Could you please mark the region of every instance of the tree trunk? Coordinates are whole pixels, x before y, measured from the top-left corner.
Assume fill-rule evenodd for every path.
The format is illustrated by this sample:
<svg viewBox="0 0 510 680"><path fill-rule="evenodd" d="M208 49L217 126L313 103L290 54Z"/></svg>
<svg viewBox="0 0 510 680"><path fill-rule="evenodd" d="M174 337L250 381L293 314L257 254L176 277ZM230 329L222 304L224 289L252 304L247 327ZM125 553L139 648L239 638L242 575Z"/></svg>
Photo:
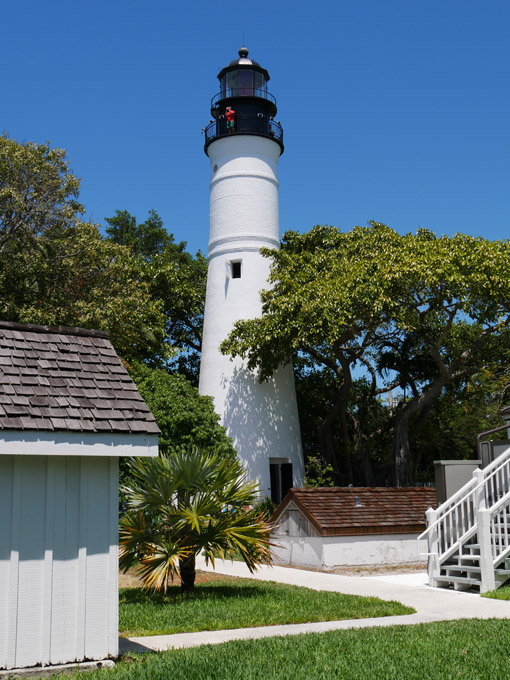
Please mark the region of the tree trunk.
<svg viewBox="0 0 510 680"><path fill-rule="evenodd" d="M369 452L364 442L362 441L359 447L359 452L362 464L365 486L370 487L374 486L374 478L373 474L372 465L370 458Z"/></svg>
<svg viewBox="0 0 510 680"><path fill-rule="evenodd" d="M181 593L192 593L194 590L195 578L196 574L195 569L195 556L194 552L191 556L179 559L179 572L181 580Z"/></svg>
<svg viewBox="0 0 510 680"><path fill-rule="evenodd" d="M340 415L340 420L345 457L347 472L347 481L348 485L353 485L353 477L352 460L349 434L346 415L346 404L343 400Z"/></svg>
<svg viewBox="0 0 510 680"><path fill-rule="evenodd" d="M336 458L333 440L333 420L326 417L318 427L317 431L321 457L333 466L336 483L339 484L341 479L341 474L337 459Z"/></svg>
<svg viewBox="0 0 510 680"><path fill-rule="evenodd" d="M412 486L414 483L410 459L410 454L408 436L408 418L405 413L402 417L397 417L393 447L394 460L395 464L395 486L399 487Z"/></svg>
<svg viewBox="0 0 510 680"><path fill-rule="evenodd" d="M425 409L425 418L428 414L427 411L438 396L445 385L453 380L451 374L443 372L438 378L425 389L419 397L410 399L396 414L394 441L393 442L393 451L395 466L395 486L410 486L414 484L410 458L408 430L409 424L411 417Z"/></svg>

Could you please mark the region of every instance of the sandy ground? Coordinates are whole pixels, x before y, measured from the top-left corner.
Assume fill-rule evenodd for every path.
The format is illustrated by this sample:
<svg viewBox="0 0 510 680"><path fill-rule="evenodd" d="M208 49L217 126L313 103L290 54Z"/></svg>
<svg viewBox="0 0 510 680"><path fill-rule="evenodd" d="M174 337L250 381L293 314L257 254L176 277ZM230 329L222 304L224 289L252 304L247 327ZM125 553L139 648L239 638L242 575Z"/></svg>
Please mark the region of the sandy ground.
<svg viewBox="0 0 510 680"><path fill-rule="evenodd" d="M426 571L426 563L420 562L401 565L394 565L380 566L376 565L358 566L348 566L338 567L331 571L324 573L330 573L348 576L369 576L400 574L421 571ZM124 588L130 588L141 587L142 583L136 573L136 569L132 569L125 574L119 572L119 587ZM196 584L204 583L220 579L228 579L229 577L224 575L197 570L196 580ZM322 571L317 569L303 568L303 570L310 571ZM176 577L175 583L177 586L179 582ZM291 567L289 568L302 569L299 567Z"/></svg>
<svg viewBox="0 0 510 680"><path fill-rule="evenodd" d="M143 585L141 581L138 577L134 568L125 574L119 572L119 588L131 588L140 587ZM228 579L229 577L222 574L219 574L197 571L195 583L199 584L221 579L222 580ZM179 580L177 577L174 581L175 585L179 585Z"/></svg>
<svg viewBox="0 0 510 680"><path fill-rule="evenodd" d="M343 566L337 567L330 572L336 574L358 576L372 575L401 574L413 572L427 571L427 562L416 562L399 565L378 565L356 566Z"/></svg>

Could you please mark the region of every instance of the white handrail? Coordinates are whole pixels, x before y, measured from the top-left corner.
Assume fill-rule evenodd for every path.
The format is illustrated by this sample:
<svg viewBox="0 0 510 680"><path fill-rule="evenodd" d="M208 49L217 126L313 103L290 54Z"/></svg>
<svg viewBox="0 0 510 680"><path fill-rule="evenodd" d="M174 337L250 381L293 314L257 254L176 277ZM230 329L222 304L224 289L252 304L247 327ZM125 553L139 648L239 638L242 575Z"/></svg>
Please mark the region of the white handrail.
<svg viewBox="0 0 510 680"><path fill-rule="evenodd" d="M440 513L440 517L421 534L418 538L418 540L425 538L428 533L442 522L446 516L450 514L471 496L474 496L475 492L487 484L503 467L509 463L510 457L510 448L506 453L499 456L486 467L481 470L483 473L483 479L476 484L476 477L479 470L474 470L472 479L468 482L444 503L436 509L436 513ZM458 496L458 501L451 505Z"/></svg>

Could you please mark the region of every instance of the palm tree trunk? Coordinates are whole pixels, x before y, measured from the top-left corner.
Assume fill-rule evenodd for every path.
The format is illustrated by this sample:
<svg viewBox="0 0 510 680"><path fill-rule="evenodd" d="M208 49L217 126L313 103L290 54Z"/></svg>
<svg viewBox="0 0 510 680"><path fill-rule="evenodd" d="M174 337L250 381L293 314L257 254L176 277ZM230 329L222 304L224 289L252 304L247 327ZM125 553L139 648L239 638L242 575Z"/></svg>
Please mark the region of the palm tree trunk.
<svg viewBox="0 0 510 680"><path fill-rule="evenodd" d="M194 552L191 556L179 559L179 572L181 580L181 593L192 593L194 590L195 579L196 575L195 566L195 556Z"/></svg>

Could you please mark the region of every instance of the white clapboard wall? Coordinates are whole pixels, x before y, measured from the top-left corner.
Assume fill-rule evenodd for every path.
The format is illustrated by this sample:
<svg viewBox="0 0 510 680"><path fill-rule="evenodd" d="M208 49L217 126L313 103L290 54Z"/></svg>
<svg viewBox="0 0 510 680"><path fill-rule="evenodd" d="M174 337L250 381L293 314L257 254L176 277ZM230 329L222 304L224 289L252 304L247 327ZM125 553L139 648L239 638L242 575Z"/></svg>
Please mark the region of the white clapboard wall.
<svg viewBox="0 0 510 680"><path fill-rule="evenodd" d="M0 457L0 669L64 663L86 659L101 659L118 654L118 459L113 457L55 456L4 456Z"/></svg>

